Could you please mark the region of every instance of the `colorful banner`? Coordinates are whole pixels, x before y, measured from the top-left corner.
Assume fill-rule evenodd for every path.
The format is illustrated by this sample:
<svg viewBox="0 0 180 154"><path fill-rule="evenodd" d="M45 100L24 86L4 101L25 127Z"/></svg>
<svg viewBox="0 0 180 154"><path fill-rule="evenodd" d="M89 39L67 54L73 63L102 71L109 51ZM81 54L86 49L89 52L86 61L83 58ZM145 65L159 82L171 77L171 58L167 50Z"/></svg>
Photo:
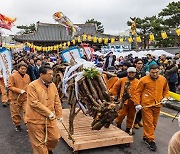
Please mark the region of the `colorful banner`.
<svg viewBox="0 0 180 154"><path fill-rule="evenodd" d="M0 28L5 28L3 29L11 30L12 27L14 22L16 21L16 18L11 18L6 16L2 14L0 14Z"/></svg>
<svg viewBox="0 0 180 154"><path fill-rule="evenodd" d="M8 84L8 77L10 76L12 69L12 57L10 51L3 47L0 47L0 65L3 73L3 77L6 88Z"/></svg>
<svg viewBox="0 0 180 154"><path fill-rule="evenodd" d="M77 47L72 47L67 49L62 51L62 57L66 63L67 62L70 63L71 59L73 60L80 59L82 56L80 52L80 49Z"/></svg>

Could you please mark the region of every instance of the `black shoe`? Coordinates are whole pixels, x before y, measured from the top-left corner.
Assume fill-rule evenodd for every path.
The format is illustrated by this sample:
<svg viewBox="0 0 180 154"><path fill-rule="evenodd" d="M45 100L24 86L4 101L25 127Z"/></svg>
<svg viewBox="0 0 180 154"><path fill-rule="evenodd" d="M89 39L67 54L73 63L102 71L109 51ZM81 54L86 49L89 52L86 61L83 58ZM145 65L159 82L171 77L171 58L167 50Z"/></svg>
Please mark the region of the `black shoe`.
<svg viewBox="0 0 180 154"><path fill-rule="evenodd" d="M156 151L157 147L155 142L153 141L151 141L150 140L149 145L150 150L155 151Z"/></svg>
<svg viewBox="0 0 180 154"><path fill-rule="evenodd" d="M48 154L53 154L53 152L52 151L48 151Z"/></svg>
<svg viewBox="0 0 180 154"><path fill-rule="evenodd" d="M3 102L2 105L5 109L8 105L6 102Z"/></svg>
<svg viewBox="0 0 180 154"><path fill-rule="evenodd" d="M153 141L148 141L148 138L147 140L144 136L143 139L143 141L149 146L150 150L155 151L156 151L157 147L155 142Z"/></svg>
<svg viewBox="0 0 180 154"><path fill-rule="evenodd" d="M15 127L15 130L18 132L22 132L23 131L20 125L19 125Z"/></svg>
<svg viewBox="0 0 180 154"><path fill-rule="evenodd" d="M125 132L129 134L130 135L135 135L135 133L132 129L132 132L130 132L131 128L126 128Z"/></svg>
<svg viewBox="0 0 180 154"><path fill-rule="evenodd" d="M144 144L145 142L148 146L149 145L148 140L147 141L146 137L143 137Z"/></svg>

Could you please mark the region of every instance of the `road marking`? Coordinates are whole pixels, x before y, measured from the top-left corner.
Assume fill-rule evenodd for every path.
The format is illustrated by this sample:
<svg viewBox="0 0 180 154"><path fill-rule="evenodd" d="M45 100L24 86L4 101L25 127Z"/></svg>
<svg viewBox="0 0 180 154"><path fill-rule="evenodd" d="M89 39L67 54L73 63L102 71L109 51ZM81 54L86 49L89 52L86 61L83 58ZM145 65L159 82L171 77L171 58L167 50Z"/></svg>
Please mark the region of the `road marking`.
<svg viewBox="0 0 180 154"><path fill-rule="evenodd" d="M178 121L178 117L174 117L176 116L165 112L160 111L160 114L166 115L166 116L177 119Z"/></svg>

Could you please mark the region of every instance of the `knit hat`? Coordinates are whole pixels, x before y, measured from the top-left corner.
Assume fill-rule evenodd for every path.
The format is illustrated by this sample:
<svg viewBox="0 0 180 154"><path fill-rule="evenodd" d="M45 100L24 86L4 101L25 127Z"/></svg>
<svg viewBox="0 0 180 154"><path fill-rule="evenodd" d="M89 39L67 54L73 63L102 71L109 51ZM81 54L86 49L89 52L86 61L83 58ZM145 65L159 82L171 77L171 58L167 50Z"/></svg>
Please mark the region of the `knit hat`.
<svg viewBox="0 0 180 154"><path fill-rule="evenodd" d="M129 72L133 72L136 73L136 68L134 67L129 67L127 70L128 74Z"/></svg>

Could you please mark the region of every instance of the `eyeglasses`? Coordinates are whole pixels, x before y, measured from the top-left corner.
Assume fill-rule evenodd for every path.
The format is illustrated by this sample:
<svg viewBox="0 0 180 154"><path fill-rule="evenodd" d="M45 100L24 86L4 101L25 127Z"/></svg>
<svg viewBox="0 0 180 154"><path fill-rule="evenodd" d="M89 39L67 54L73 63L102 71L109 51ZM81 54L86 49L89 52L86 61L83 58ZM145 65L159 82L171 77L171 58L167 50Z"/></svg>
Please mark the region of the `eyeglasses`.
<svg viewBox="0 0 180 154"><path fill-rule="evenodd" d="M142 63L136 63L139 64L144 64Z"/></svg>

